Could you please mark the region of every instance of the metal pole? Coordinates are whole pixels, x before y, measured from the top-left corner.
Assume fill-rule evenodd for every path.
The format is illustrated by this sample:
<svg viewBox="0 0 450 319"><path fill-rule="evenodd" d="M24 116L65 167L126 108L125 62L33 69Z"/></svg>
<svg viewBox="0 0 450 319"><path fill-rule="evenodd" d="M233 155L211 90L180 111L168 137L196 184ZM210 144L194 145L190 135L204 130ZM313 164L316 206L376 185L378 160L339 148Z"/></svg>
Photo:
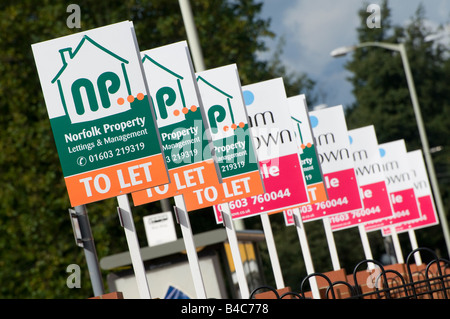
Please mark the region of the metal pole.
<svg viewBox="0 0 450 319"><path fill-rule="evenodd" d="M400 243L397 232L396 233L395 225L392 225L390 226L391 230L391 235L393 243L397 261L397 263L403 264L404 262L402 251Z"/></svg>
<svg viewBox="0 0 450 319"><path fill-rule="evenodd" d="M284 281L279 261L277 252L273 235L269 217L267 213L264 213L260 215L262 223L264 233L266 240L268 250L274 276L277 288L277 289L281 289L285 287Z"/></svg>
<svg viewBox="0 0 450 319"><path fill-rule="evenodd" d="M151 299L150 289L149 288L145 269L141 254L140 253L140 248L136 230L127 194L117 196L118 206L119 204L118 210L122 225L124 229L129 250L133 268L136 280L137 286L141 299Z"/></svg>
<svg viewBox="0 0 450 319"><path fill-rule="evenodd" d="M303 256L307 273L309 275L315 273L312 258L310 252L309 246L301 215L299 208L293 208L293 215L296 228ZM314 299L320 299L320 294L316 278L317 277L313 276L309 278L312 294Z"/></svg>
<svg viewBox="0 0 450 319"><path fill-rule="evenodd" d="M183 19L187 34L189 46L192 53L192 56L196 72L204 71L205 69L204 61L199 39L198 34L196 29L193 15L189 0L179 0L179 3Z"/></svg>
<svg viewBox="0 0 450 319"><path fill-rule="evenodd" d="M331 227L331 222L329 217L326 217L322 219L326 235L326 237L329 249L332 262L333 268L336 271L341 269L340 263L334 238Z"/></svg>
<svg viewBox="0 0 450 319"><path fill-rule="evenodd" d="M450 236L444 208L432 160L430 153L428 141L422 118L419 104L411 71L404 44L403 43L399 45L399 51L401 54L403 64L412 101L414 111L418 128L422 145L425 160L437 208L440 218L440 220L443 231L447 249L448 256L450 257Z"/></svg>
<svg viewBox="0 0 450 319"><path fill-rule="evenodd" d="M250 294L241 256L240 250L234 223L232 217L229 206L227 203L221 205L222 209L221 214L222 212L223 223L226 230L229 244L231 252L237 279L240 290L241 295L241 299L249 299Z"/></svg>
<svg viewBox="0 0 450 319"><path fill-rule="evenodd" d="M362 243L365 256L366 259L373 259L372 252L370 246L370 244L368 238L366 230L365 232L365 228L364 224L359 224L358 227L361 240ZM374 265L373 263L369 263L368 265L369 269L374 269Z"/></svg>
<svg viewBox="0 0 450 319"><path fill-rule="evenodd" d="M207 297L205 288L198 257L195 244L188 214L185 204L184 200L183 195L175 195L175 208L178 221L180 225L190 268L194 286L198 299L206 299Z"/></svg>
<svg viewBox="0 0 450 319"><path fill-rule="evenodd" d="M99 265L95 246L91 228L88 217L87 210L85 205L81 205L74 207L79 226L82 239L82 244L84 251L93 290L95 296L99 296L104 294L104 287L101 273Z"/></svg>
<svg viewBox="0 0 450 319"><path fill-rule="evenodd" d="M419 248L418 245L414 230L409 229L408 232L410 240L412 246L412 250ZM416 265L422 265L422 261L421 257L420 252L416 252L414 255Z"/></svg>

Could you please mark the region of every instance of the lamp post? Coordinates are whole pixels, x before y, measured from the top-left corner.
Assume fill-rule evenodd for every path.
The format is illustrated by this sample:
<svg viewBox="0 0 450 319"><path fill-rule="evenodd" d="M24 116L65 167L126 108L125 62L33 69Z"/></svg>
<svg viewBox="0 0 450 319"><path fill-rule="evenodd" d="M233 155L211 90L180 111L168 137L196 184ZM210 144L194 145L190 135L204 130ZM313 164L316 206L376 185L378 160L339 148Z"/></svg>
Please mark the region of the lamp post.
<svg viewBox="0 0 450 319"><path fill-rule="evenodd" d="M404 43L397 44L374 42L364 42L357 45L337 48L330 53L331 56L336 57L343 56L357 49L367 47L379 47L390 50L399 52L401 56L413 107L414 112L422 145L423 152L436 204L447 248L448 255L450 256L450 237L444 208L440 193L439 187L436 176L430 152L429 144L423 122L420 108L410 67L405 48Z"/></svg>

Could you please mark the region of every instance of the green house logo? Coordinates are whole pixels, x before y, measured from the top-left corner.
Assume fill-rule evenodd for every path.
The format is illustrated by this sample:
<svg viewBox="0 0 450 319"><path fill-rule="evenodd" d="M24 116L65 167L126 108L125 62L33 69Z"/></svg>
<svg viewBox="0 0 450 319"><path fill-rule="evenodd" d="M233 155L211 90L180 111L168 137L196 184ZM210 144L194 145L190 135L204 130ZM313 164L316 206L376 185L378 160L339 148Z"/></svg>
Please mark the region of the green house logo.
<svg viewBox="0 0 450 319"><path fill-rule="evenodd" d="M160 86L151 98L156 111L156 118L163 120L167 123L175 123L180 121L180 116L185 116L190 111L195 112L199 108L195 105L188 106L184 95L182 81L185 80L183 76L171 70L155 60L145 53L142 58L142 62L150 78L149 80L151 83L151 78L157 76Z"/></svg>
<svg viewBox="0 0 450 319"><path fill-rule="evenodd" d="M72 123L85 122L128 111L135 98L132 93L126 68L128 61L98 43L85 34L75 48L64 48L59 50L62 66L51 82L58 86L59 93L65 113L69 116ZM144 94L140 93L135 97L140 100L144 99Z"/></svg>
<svg viewBox="0 0 450 319"><path fill-rule="evenodd" d="M202 83L213 90L213 94L217 95L216 99L217 103L213 105L208 108L207 115L211 130L212 134L220 134L224 132L228 132L230 129L235 130L238 128L244 128L245 123L241 122L239 123L235 123L235 119L230 100L234 98L229 94L225 92L209 82L201 76L197 76L197 81L199 84Z"/></svg>

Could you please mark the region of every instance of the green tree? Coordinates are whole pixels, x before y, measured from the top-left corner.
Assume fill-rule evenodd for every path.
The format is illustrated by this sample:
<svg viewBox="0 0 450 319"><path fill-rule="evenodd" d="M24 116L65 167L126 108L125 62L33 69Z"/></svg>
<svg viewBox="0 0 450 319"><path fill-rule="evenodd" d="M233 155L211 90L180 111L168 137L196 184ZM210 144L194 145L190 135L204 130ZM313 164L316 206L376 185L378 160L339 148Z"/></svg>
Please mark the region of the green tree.
<svg viewBox="0 0 450 319"><path fill-rule="evenodd" d="M434 32L425 26L425 13L422 6L418 7L415 14L406 26L396 26L392 24L388 2L384 1L382 5L382 27L371 29L366 26L367 13L364 5L359 13L361 22L358 32L358 42L375 41L389 43L404 43L410 63L430 147L444 147L441 152L433 154L433 159L437 173L442 195L448 216L449 198L449 164L450 152L448 138L450 126L448 114L450 106L449 100L450 92L447 84L450 76L449 70L448 47L424 41L425 36ZM401 58L398 52L375 47L367 47L356 50L346 67L352 74L349 80L352 84L356 102L347 108L346 113L347 122L350 129L374 124L379 144L399 139L405 139L408 151L422 148ZM440 225L416 232L419 244L442 252L446 250ZM405 248L409 244L404 240Z"/></svg>
<svg viewBox="0 0 450 319"><path fill-rule="evenodd" d="M77 0L81 10L81 29L69 29L65 23L70 13L66 13L67 3L62 1L17 1L5 0L0 3L0 71L2 75L0 79L0 151L0 212L0 298L86 298L93 295L82 248L75 246L68 214L69 202L31 50L31 44L125 20L133 20L141 51L186 39L185 30L177 1L116 1ZM256 58L256 52L265 49L263 38L276 36L269 30L270 22L260 18L261 4L251 0L228 1L222 0L191 1L207 68L233 63L237 63L243 85L285 75L285 70L277 60L261 61ZM99 258L127 250L124 233L119 224L116 211L117 199L109 199L104 201L87 205L91 224ZM193 213L191 219L194 233L217 227L211 209ZM290 94L297 94L314 85L304 74L287 76L285 82ZM132 208L142 246L144 232L141 217L150 213L160 211L159 202ZM66 269L69 264L81 265L82 283L81 289L67 289L66 284L67 274Z"/></svg>

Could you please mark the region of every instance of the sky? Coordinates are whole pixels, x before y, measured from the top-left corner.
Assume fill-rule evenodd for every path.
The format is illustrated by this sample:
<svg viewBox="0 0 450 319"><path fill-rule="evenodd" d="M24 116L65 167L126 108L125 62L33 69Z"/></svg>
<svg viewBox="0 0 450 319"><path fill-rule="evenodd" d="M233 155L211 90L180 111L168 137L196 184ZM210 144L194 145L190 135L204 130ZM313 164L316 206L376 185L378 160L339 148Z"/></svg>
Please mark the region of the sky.
<svg viewBox="0 0 450 319"><path fill-rule="evenodd" d="M331 57L330 52L334 49L339 47L357 44L357 35L356 30L360 23L358 11L370 4L382 5L382 0L363 1L358 0L260 0L263 4L261 15L263 19L270 18L271 22L270 29L276 34L277 38L284 37L285 41L281 58L288 71L305 73L316 82L315 90L317 97L317 105L324 104L331 106L342 104L344 107L350 105L354 100L351 90L353 86L345 79L351 75L343 66L350 59L351 55L338 58ZM447 27L450 23L450 0L390 0L388 3L391 10L391 24L405 26L414 14L421 3L425 9L426 22L429 27L437 32L439 26ZM262 56L270 56L277 45L277 41L268 40L266 43L270 51ZM450 44L450 34L440 40ZM383 28L383 16L380 16L381 26ZM368 12L367 17L372 13Z"/></svg>

